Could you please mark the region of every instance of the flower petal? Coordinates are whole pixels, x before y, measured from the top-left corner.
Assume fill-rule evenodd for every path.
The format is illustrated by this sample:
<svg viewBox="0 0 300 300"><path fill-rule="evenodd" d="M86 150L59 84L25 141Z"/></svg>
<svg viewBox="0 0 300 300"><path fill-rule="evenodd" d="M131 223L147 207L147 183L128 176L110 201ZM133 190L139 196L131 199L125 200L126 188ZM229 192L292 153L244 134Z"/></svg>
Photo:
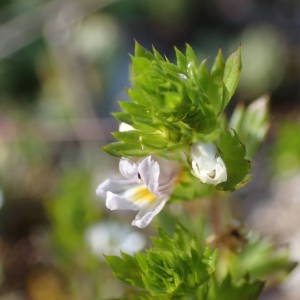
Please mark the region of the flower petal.
<svg viewBox="0 0 300 300"><path fill-rule="evenodd" d="M126 178L134 180L138 180L138 169L137 164L126 158L121 158L119 164L119 169L121 174Z"/></svg>
<svg viewBox="0 0 300 300"><path fill-rule="evenodd" d="M106 207L111 210L138 210L139 208L137 206L130 202L125 198L121 196L108 191L106 195Z"/></svg>
<svg viewBox="0 0 300 300"><path fill-rule="evenodd" d="M154 161L150 155L143 160L139 163L138 167L138 171L143 182L153 194L158 194L159 181L160 167L158 163L159 162Z"/></svg>
<svg viewBox="0 0 300 300"><path fill-rule="evenodd" d="M96 194L99 196L106 197L106 194L109 190L110 191L117 194L122 193L132 186L132 185L134 181L133 180L123 179L107 179L101 183L97 188L96 190Z"/></svg>
<svg viewBox="0 0 300 300"><path fill-rule="evenodd" d="M134 127L133 128L130 124L123 122L121 122L119 126L119 131L122 132L130 131L135 130Z"/></svg>
<svg viewBox="0 0 300 300"><path fill-rule="evenodd" d="M168 199L169 198L163 198L165 199L161 199L156 205L149 207L151 208L140 210L139 212L134 219L131 224L134 226L141 228L144 228L149 225L153 218L162 210L166 203Z"/></svg>
<svg viewBox="0 0 300 300"><path fill-rule="evenodd" d="M199 178L201 182L216 185L227 180L227 172L226 167L223 160L219 155L217 149L215 145L211 143L204 143L200 142L193 145L191 149L192 163L193 174L198 178Z"/></svg>

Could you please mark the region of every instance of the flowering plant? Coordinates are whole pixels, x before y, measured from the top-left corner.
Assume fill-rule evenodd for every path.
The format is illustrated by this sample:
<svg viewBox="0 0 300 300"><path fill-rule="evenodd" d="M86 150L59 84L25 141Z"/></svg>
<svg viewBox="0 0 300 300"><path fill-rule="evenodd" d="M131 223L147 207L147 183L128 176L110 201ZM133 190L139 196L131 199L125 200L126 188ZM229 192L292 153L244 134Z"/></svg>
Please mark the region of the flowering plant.
<svg viewBox="0 0 300 300"><path fill-rule="evenodd" d="M241 69L241 49L239 48L225 60L220 50L209 69L206 60L199 62L192 48L187 45L185 54L175 48L176 62L172 63L168 59L161 56L154 47L151 53L136 42L135 53L132 57L131 78L132 86L128 91L129 101L120 101L122 111L113 114L121 123L118 133L114 131L113 136L119 140L104 147L105 151L119 158L120 177L106 179L97 187L97 194L105 199L107 208L111 210L132 210L138 212L131 224L143 228L149 225L156 215L169 203L176 201L184 202L205 197L211 197L212 224L207 223L201 233L198 232L196 236L182 225L173 225L182 223L174 216L170 225L173 236L160 228L158 238L153 239L153 246L144 253L131 256L123 253L120 257L108 256L107 260L118 278L136 287L135 293L126 295L127 299L256 299L264 286L265 277L277 271L290 270L292 265L288 260L286 254L279 253L268 243L267 255L254 266L245 267L237 254L245 255L248 246L253 244L255 256L260 250L260 241L255 243L237 226L227 229L220 229L218 218L218 198L245 185L250 179L251 160L255 151L267 133L269 123L267 106L268 98L264 96L247 107L237 106L230 119L224 111L235 92L239 81ZM213 231L214 236L207 237L208 231ZM232 265L244 272L233 271ZM257 268L263 271L257 276ZM267 263L268 267L262 267Z"/></svg>
<svg viewBox="0 0 300 300"><path fill-rule="evenodd" d="M170 197L176 176L176 165L172 162L160 159L161 163L159 165L158 161L154 161L150 155L137 163L135 163L125 158L121 158L119 164L120 173L123 175L124 179L108 179L99 185L96 192L100 196L106 197L106 207L111 210L130 210L139 211L132 223L132 225L142 228L146 227L152 221L153 217L161 211Z"/></svg>

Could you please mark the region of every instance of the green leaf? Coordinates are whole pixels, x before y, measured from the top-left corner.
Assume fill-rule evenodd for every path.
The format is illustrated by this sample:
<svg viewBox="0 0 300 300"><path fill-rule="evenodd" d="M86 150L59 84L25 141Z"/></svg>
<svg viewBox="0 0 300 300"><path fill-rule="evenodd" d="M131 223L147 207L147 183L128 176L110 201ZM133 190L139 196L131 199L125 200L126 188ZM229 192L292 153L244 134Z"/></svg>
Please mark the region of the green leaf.
<svg viewBox="0 0 300 300"><path fill-rule="evenodd" d="M226 88L226 94L223 96L225 97L224 102L224 106L226 106L231 98L235 92L238 85L239 79L240 81L241 65L241 47L239 47L236 51L232 53L226 61L225 66L223 80L224 83Z"/></svg>
<svg viewBox="0 0 300 300"><path fill-rule="evenodd" d="M250 162L245 158L246 152L244 145L240 141L236 133L232 130L233 131L225 131L221 134L220 139L218 143L218 147L220 151L220 154L224 162L227 169L227 176L228 178L226 182L222 183L217 186L219 189L232 191L242 186L249 181L250 177Z"/></svg>
<svg viewBox="0 0 300 300"><path fill-rule="evenodd" d="M140 268L135 258L125 253L122 253L121 257L115 256L105 256L105 258L109 264L112 269L115 276L119 279L134 286L141 287L139 288L144 288L144 285L139 273Z"/></svg>
<svg viewBox="0 0 300 300"><path fill-rule="evenodd" d="M187 60L185 56L179 49L175 47L176 60L177 64L177 65L181 71L186 72L187 62ZM185 73L184 75L186 75Z"/></svg>
<svg viewBox="0 0 300 300"><path fill-rule="evenodd" d="M263 96L251 103L246 109L242 106L237 106L230 120L230 125L238 134L241 140L246 146L247 153L247 157L251 158L260 144L263 140L269 128L269 113L268 108L269 96Z"/></svg>
<svg viewBox="0 0 300 300"><path fill-rule="evenodd" d="M213 78L218 78L223 79L223 76L225 67L225 63L221 48L218 52L218 53L212 66L211 70L211 74Z"/></svg>
<svg viewBox="0 0 300 300"><path fill-rule="evenodd" d="M151 149L147 149L143 148L140 144L135 144L120 142L115 142L110 144L103 147L102 148L104 151L114 156L119 157L142 157L151 154Z"/></svg>
<svg viewBox="0 0 300 300"><path fill-rule="evenodd" d="M136 41L135 42L135 57L142 57L152 60L153 58L153 56L151 52L147 50L140 44Z"/></svg>

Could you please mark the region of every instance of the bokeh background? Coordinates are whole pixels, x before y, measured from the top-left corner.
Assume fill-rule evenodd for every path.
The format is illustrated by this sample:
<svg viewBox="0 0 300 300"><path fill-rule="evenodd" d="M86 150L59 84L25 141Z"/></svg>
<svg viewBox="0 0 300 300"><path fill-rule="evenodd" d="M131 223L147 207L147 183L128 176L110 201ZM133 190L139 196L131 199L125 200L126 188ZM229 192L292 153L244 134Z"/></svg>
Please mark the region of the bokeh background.
<svg viewBox="0 0 300 300"><path fill-rule="evenodd" d="M99 148L113 140L109 133L119 127L109 113L119 110L117 100L126 99L126 89L129 85L129 63L135 40L150 49L153 45L172 60L174 56L172 46L184 49L186 43L191 44L201 58L213 58L220 47L227 55L241 44L243 49L243 69L241 81L233 103L248 103L266 92L271 95L271 128L265 144L261 148L254 161L252 182L233 195L232 204L236 215L246 226L272 238L279 246L289 244L291 259L300 261L300 70L300 2L295 0L92 0L1 0L0 5L0 300L105 299L120 296L124 288L113 276L100 253L113 254L120 248L132 254L146 246L151 228L142 232L127 227L132 215L106 212L102 199L96 199L95 188L100 181L116 172L117 160L102 152ZM263 294L262 299L299 299L300 270L296 268L285 283L271 287Z"/></svg>

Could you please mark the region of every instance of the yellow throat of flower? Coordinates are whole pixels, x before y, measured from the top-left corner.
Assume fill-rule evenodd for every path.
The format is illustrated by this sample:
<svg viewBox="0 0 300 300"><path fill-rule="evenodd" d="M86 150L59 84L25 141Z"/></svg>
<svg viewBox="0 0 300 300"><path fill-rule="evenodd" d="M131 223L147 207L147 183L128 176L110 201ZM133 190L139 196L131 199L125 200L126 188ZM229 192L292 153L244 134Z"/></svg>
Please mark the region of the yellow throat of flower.
<svg viewBox="0 0 300 300"><path fill-rule="evenodd" d="M157 200L157 196L150 191L146 186L137 186L139 187L135 187L133 191L131 196L133 200L133 202L137 203L146 202L147 204L151 204Z"/></svg>

